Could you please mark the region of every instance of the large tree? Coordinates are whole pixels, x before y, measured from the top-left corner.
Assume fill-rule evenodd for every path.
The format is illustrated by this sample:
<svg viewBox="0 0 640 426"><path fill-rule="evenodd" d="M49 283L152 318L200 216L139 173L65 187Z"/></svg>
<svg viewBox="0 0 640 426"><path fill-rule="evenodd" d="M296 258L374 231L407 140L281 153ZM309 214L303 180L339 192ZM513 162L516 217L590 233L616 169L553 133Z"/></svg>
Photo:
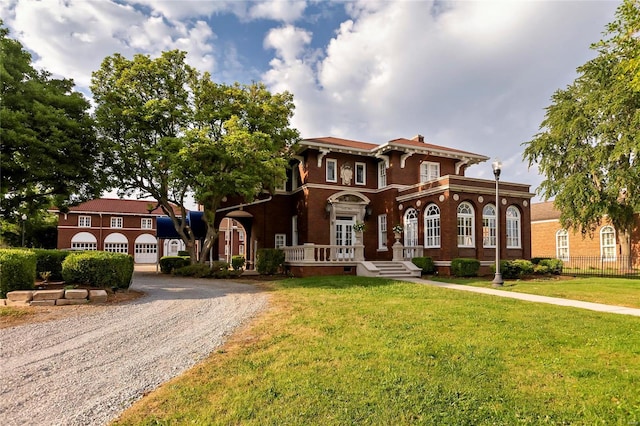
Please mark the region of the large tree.
<svg viewBox="0 0 640 426"><path fill-rule="evenodd" d="M640 210L640 91L638 87L638 73L640 57L640 0L625 0L618 8L615 21L608 25L604 39L591 46L597 52L597 56L577 69L579 74L575 81L565 89L556 91L541 126L541 132L525 145L524 158L532 165L537 162L540 171L545 177L538 191L546 198L555 197L555 205L561 212L560 221L564 227L578 229L584 234L590 234L606 215L617 230L624 257L630 260L631 235L634 225L634 214Z"/></svg>
<svg viewBox="0 0 640 426"><path fill-rule="evenodd" d="M117 54L105 59L100 69L93 74L92 89L97 106L95 112L100 135L110 143L114 158L112 167L123 191L134 191L155 198L166 214L170 215L194 262L196 237L183 219L186 215L185 202L190 194L203 206L207 232L199 261L205 260L217 237L216 211L225 196L240 195L250 200L263 190L270 191L285 178L286 148L297 140L298 132L288 127L293 108L292 96L288 93L271 95L262 84L242 85L215 84L208 73L202 75L186 64L184 51L169 51L154 59L140 54L129 60ZM175 215L173 205L178 205L182 213Z"/></svg>
<svg viewBox="0 0 640 426"><path fill-rule="evenodd" d="M45 71L36 71L31 64L31 56L18 41L8 37L9 33L0 20L0 128L1 158L0 211L5 218L19 217L23 213L31 216L53 203L61 207L99 196L107 184L103 164L102 148L96 137L89 111L90 104L79 92L75 92L73 80L66 79L54 79Z"/></svg>

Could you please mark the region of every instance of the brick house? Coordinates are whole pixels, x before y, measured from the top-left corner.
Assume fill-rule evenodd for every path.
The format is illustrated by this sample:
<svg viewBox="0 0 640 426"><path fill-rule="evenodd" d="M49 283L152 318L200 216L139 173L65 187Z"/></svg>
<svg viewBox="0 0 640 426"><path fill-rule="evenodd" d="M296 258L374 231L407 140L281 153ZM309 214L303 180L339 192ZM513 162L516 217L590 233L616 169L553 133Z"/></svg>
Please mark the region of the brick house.
<svg viewBox="0 0 640 426"><path fill-rule="evenodd" d="M254 263L257 248L281 247L285 251L287 268L296 275L341 274L382 275L381 270L393 261L411 268L410 259L416 256L431 256L441 272L447 274L452 259L463 257L480 259L482 272L487 273L495 258L496 232L495 181L465 177L467 167L489 160L486 156L430 144L420 135L411 139L395 139L381 145L331 137L301 140L297 145L285 185L273 194L248 203L241 199L227 199L216 215L219 224L225 217L234 219L245 229L248 264ZM531 258L530 203L531 195L528 185L500 181L499 234L497 239L502 259ZM396 240L393 230L396 224L402 225L403 231ZM356 232L354 226L361 223L366 227L362 233Z"/></svg>
<svg viewBox="0 0 640 426"><path fill-rule="evenodd" d="M88 201L77 206L70 207L68 212L58 212L58 233L57 248L75 250L100 250L131 254L136 263L156 263L159 256L168 255L176 255L178 251L185 249L182 240L165 240L159 248L156 234L158 217L165 216L161 209L155 207L155 203L149 201L100 198Z"/></svg>
<svg viewBox="0 0 640 426"><path fill-rule="evenodd" d="M587 235L583 236L579 230L565 229L560 225L560 213L554 206L553 200L548 202L534 203L531 206L532 257L555 257L563 260L567 263L578 258L587 258L595 262L614 263L620 260L622 250L617 236L617 232L613 225L605 219L601 225L596 228L591 236ZM634 267L640 267L640 212L636 216L636 226L631 238L631 262Z"/></svg>
<svg viewBox="0 0 640 426"><path fill-rule="evenodd" d="M239 255L246 258L245 231L238 221L227 217L225 217L220 224L218 238L218 260L226 262L230 264L233 256Z"/></svg>

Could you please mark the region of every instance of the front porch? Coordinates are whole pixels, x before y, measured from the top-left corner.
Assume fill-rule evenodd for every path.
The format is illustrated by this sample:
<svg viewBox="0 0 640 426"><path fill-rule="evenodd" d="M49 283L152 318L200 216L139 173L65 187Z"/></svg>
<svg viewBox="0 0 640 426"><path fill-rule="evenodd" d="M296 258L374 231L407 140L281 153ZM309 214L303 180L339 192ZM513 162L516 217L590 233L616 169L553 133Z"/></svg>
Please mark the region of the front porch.
<svg viewBox="0 0 640 426"><path fill-rule="evenodd" d="M285 254L285 266L289 272L296 276L339 275L353 275L375 277L400 278L421 277L421 270L411 262L411 258L422 254L421 247L410 247L406 248L394 245L394 259L390 261L366 261L364 254L364 245L356 244L351 246L339 245L321 245L313 243L306 243L302 245L281 247Z"/></svg>

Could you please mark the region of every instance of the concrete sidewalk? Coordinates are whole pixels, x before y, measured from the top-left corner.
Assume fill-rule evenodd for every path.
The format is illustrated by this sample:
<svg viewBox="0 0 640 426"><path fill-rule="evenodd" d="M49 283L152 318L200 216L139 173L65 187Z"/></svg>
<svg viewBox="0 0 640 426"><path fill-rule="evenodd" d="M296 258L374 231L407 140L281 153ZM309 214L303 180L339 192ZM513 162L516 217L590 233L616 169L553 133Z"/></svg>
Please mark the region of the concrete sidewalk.
<svg viewBox="0 0 640 426"><path fill-rule="evenodd" d="M413 282L420 284L429 285L457 290L479 293L527 301L573 307L595 311L636 316L640 316L640 309L610 305L567 299L514 292L490 288L476 287L471 286L438 282L416 278L414 279L408 278L402 280Z"/></svg>

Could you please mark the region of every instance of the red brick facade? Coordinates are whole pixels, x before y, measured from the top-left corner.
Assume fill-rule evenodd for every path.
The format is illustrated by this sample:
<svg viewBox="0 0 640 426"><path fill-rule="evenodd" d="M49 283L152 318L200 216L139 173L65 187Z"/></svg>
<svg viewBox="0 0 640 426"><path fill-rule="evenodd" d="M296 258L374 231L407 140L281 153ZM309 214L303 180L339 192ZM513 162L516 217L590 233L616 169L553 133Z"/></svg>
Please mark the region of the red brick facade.
<svg viewBox="0 0 640 426"><path fill-rule="evenodd" d="M487 267L495 258L495 245L483 241L483 235L492 231L483 225L483 209L489 204L495 207L495 181L469 178L463 176L468 166L489 160L485 156L428 144L419 136L411 140L399 139L380 145L334 138L308 139L301 141L289 171L285 190L279 191L274 195L248 204L239 199L229 199L219 212L218 219L241 212L246 216L244 224L250 224L247 257L252 260L257 248L271 248L284 241L287 246L304 244L333 245L341 242L340 222L364 222L363 242L366 260L391 260L394 240L393 225L403 224L405 228L401 243L422 248L425 256L430 256L444 268L452 259L463 257L478 258ZM528 185L500 182L499 228L501 257L505 259L531 258L530 200L532 196ZM439 212L438 241L427 243L425 215L428 208ZM469 212L467 236L458 236L458 209L464 207ZM386 233L381 231L380 222L386 218ZM513 237L507 241L507 221ZM386 176L386 186L382 183L381 173ZM436 232L432 224L428 232ZM427 178L420 177L431 172Z"/></svg>
<svg viewBox="0 0 640 426"><path fill-rule="evenodd" d="M603 234L607 232L614 236L612 252L616 258L621 255L622 250L617 232L606 219L590 234L583 235L579 230L569 229L566 235L566 245L558 233L563 230L559 220L560 212L553 207L553 202L544 202L542 203L534 203L531 208L532 252L532 257L547 257L574 258L579 257L600 258L607 243ZM640 268L640 214L636 214L636 225L631 238L631 249L632 265Z"/></svg>
<svg viewBox="0 0 640 426"><path fill-rule="evenodd" d="M127 253L134 257L136 263L155 263L159 257L166 253L175 254L184 247L181 241L166 241L158 247L158 242L156 238L156 219L164 214L159 208L155 209L155 204L148 201L134 200L110 199L103 198L89 201L71 208L65 213L59 212L57 249L63 249L80 250L84 249L113 251Z"/></svg>

